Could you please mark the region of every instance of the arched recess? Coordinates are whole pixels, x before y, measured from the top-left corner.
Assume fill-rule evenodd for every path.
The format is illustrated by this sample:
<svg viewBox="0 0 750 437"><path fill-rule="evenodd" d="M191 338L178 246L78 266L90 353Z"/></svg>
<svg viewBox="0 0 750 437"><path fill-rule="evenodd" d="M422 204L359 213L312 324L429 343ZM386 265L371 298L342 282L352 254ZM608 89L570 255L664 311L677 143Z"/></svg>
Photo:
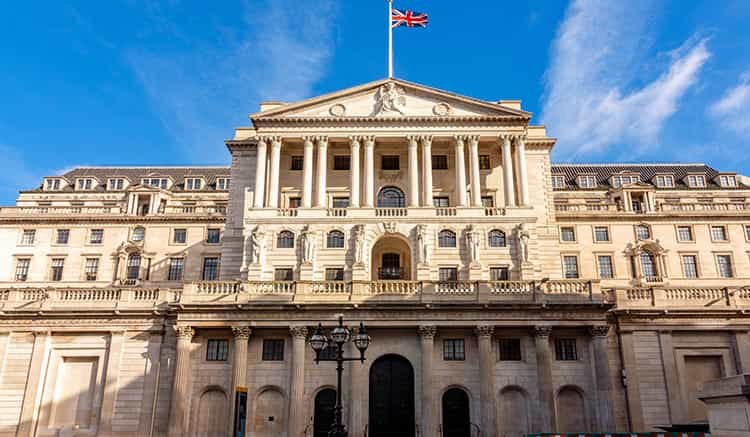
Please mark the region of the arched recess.
<svg viewBox="0 0 750 437"><path fill-rule="evenodd" d="M585 412L585 401L583 392L579 387L573 386L564 386L558 391L556 399L557 415L557 428L555 431L561 433L582 433L588 431L587 422Z"/></svg>
<svg viewBox="0 0 750 437"><path fill-rule="evenodd" d="M313 427L313 437L327 437L334 420L336 396L336 390L332 388L324 388L315 395L314 402Z"/></svg>
<svg viewBox="0 0 750 437"><path fill-rule="evenodd" d="M461 388L457 387L452 387L444 392L441 400L442 412L442 433L443 437L462 437L471 435L470 401L467 392Z"/></svg>
<svg viewBox="0 0 750 437"><path fill-rule="evenodd" d="M510 386L501 390L500 395L499 410L499 414L501 425L501 436L506 437L522 437L531 431L530 423L528 399L527 393L520 387L514 386Z"/></svg>
<svg viewBox="0 0 750 437"><path fill-rule="evenodd" d="M370 369L369 386L369 437L415 437L415 398L414 371L410 362L401 355L389 354L381 357L374 361Z"/></svg>
<svg viewBox="0 0 750 437"><path fill-rule="evenodd" d="M282 435L285 432L286 426L284 413L285 409L285 403L283 393L276 387L265 387L260 389L256 397L253 417L252 428L254 437L274 437Z"/></svg>
<svg viewBox="0 0 750 437"><path fill-rule="evenodd" d="M196 435L200 437L222 437L226 436L226 420L228 412L227 401L227 397L222 388L216 387L209 387L204 390L199 399L197 423L196 424Z"/></svg>
<svg viewBox="0 0 750 437"><path fill-rule="evenodd" d="M372 246L371 255L371 276L372 280L411 280L412 276L411 248L409 240L401 234L386 234L378 239Z"/></svg>
<svg viewBox="0 0 750 437"><path fill-rule="evenodd" d="M394 186L386 186L379 191L377 197L377 207L382 208L401 208L405 207L405 196L403 190Z"/></svg>

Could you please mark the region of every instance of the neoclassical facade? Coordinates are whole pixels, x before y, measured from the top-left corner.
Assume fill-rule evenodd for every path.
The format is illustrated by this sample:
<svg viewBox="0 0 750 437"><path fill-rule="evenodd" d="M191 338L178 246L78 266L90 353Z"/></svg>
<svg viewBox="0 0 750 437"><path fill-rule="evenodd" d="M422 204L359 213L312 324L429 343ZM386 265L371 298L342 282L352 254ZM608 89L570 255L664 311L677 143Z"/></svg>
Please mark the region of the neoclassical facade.
<svg viewBox="0 0 750 437"><path fill-rule="evenodd" d="M534 432L649 431L664 425L706 421L706 408L695 396L703 381L750 371L750 218L750 189L736 173L723 173L703 164L551 164L550 154L555 142L516 101L484 101L390 78L296 103L266 103L226 143L232 159L230 167L79 168L45 178L39 187L20 193L17 204L0 210L0 435L79 436L165 435L318 437L326 435L336 394L336 375L331 362L316 364L308 339L319 322L331 328L340 313L351 327L363 320L373 340L364 363L347 363L342 392L345 422L352 436L519 436Z"/></svg>

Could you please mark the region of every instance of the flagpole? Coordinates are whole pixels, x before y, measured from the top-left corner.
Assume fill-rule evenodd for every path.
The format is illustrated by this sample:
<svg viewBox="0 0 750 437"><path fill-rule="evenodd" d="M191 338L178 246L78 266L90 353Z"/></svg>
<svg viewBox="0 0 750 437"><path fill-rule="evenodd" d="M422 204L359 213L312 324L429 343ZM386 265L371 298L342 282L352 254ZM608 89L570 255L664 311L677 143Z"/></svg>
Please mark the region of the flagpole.
<svg viewBox="0 0 750 437"><path fill-rule="evenodd" d="M393 43L392 28L393 30L392 21L392 0L388 0L388 27L389 31L388 40L388 78L393 78Z"/></svg>

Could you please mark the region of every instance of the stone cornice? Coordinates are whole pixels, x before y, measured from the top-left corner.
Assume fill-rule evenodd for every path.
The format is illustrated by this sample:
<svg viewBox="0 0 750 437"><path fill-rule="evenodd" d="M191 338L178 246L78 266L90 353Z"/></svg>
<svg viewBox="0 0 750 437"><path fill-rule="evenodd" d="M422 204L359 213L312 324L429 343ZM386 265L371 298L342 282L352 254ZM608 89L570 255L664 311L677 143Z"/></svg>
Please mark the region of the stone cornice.
<svg viewBox="0 0 750 437"><path fill-rule="evenodd" d="M226 216L191 216L187 215L183 217L177 216L138 216L116 215L103 217L93 216L85 216L77 217L76 216L32 216L4 217L0 218L0 227L6 224L35 223L54 223L87 224L98 223L96 224L113 223L176 223L197 222L224 223L226 220Z"/></svg>

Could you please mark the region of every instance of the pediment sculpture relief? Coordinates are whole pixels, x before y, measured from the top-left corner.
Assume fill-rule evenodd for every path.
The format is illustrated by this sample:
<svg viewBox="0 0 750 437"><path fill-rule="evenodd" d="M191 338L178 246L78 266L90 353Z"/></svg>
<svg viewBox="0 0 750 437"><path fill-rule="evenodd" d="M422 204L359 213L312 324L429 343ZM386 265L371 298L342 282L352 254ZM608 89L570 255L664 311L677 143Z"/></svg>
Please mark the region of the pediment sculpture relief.
<svg viewBox="0 0 750 437"><path fill-rule="evenodd" d="M374 111L374 115L392 115L397 114L404 115L406 104L405 90L392 82L390 82L381 86L375 96L376 99Z"/></svg>

